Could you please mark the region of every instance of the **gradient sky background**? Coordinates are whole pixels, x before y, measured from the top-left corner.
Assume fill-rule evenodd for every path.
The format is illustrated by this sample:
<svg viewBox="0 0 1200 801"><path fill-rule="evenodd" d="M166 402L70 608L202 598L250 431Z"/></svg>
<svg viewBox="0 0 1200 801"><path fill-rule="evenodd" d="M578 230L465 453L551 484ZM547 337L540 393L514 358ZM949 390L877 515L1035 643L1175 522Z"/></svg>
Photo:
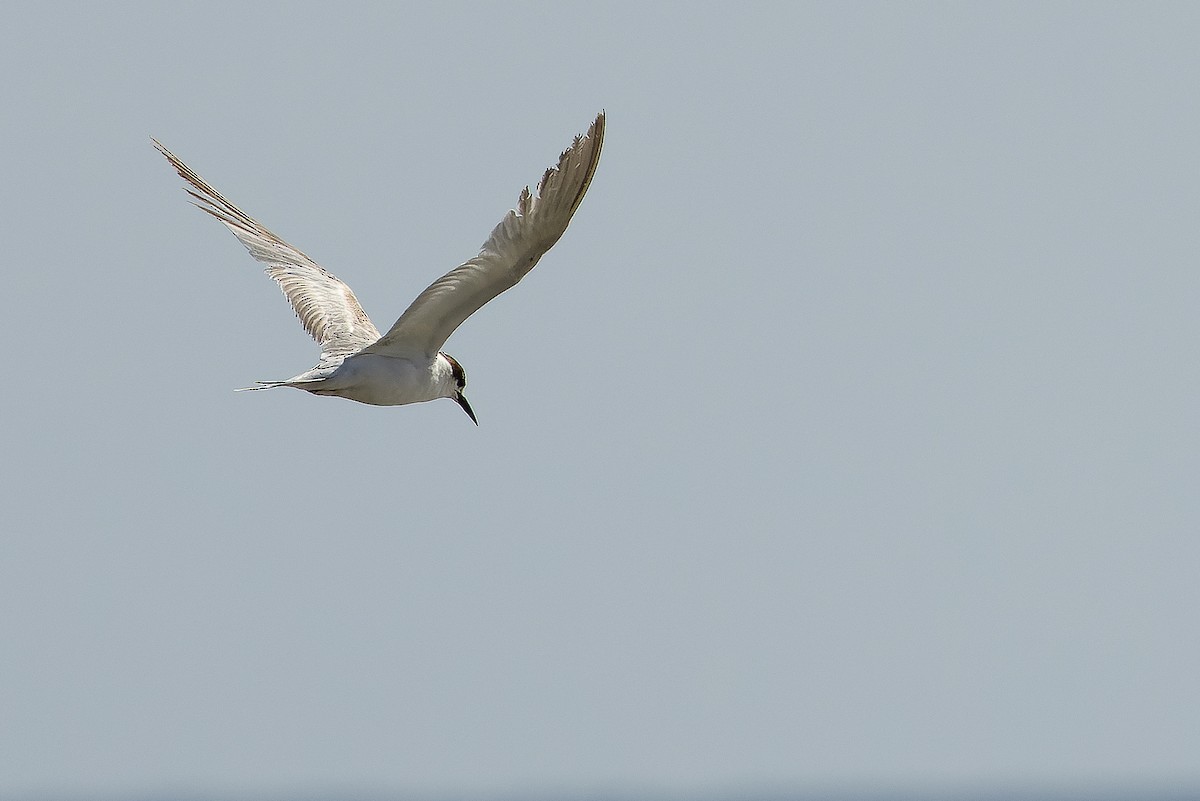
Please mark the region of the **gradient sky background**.
<svg viewBox="0 0 1200 801"><path fill-rule="evenodd" d="M393 6L389 4L13 5L0 32L0 239L5 276L6 390L0 397L0 794L351 793L693 792L779 788L1200 783L1200 491L1200 227L1200 12L1194 4L731 4L599 7L588 3ZM479 429L450 401L381 409L289 391L235 395L233 388L306 370L317 355L276 288L225 229L194 209L149 137L156 136L234 201L348 282L382 329L432 280L474 253L493 225L601 108L609 113L605 156L568 233L522 284L467 321L446 346L467 368Z"/></svg>

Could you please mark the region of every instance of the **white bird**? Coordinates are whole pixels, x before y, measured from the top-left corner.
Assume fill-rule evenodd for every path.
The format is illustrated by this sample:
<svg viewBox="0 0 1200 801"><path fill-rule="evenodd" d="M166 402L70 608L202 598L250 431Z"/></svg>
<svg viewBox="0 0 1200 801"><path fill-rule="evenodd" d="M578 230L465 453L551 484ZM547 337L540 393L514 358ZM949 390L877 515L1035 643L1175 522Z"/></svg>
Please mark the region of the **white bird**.
<svg viewBox="0 0 1200 801"><path fill-rule="evenodd" d="M226 225L281 288L304 327L320 347L320 360L314 368L285 381L259 382L252 390L289 386L319 395L332 395L372 405L400 405L452 397L478 426L476 417L463 394L467 378L459 362L439 349L462 322L493 298L517 284L564 233L598 166L606 120L601 112L584 136L576 136L571 146L561 154L558 165L546 170L534 196L526 186L515 207L500 221L475 257L452 270L423 290L382 338L358 302L350 287L230 202L159 142L151 140L185 181L196 205Z"/></svg>

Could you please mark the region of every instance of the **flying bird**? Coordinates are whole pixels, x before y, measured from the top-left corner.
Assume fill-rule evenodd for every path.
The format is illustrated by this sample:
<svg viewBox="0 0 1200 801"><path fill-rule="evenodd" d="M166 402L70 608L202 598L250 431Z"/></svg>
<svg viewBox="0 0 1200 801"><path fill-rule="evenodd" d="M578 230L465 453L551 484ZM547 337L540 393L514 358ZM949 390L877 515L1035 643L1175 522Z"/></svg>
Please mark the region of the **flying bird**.
<svg viewBox="0 0 1200 801"><path fill-rule="evenodd" d="M440 350L449 336L467 318L499 294L516 285L565 232L596 171L603 142L605 118L601 112L584 136L576 136L570 147L561 154L557 166L547 169L533 194L526 186L515 205L493 230L477 255L430 284L381 337L349 286L229 201L157 140L151 140L189 186L185 188L197 206L224 224L278 284L304 327L321 348L317 366L288 380L259 382L248 390L292 387L318 395L336 396L372 405L401 405L447 398L455 400L477 426L476 417L464 394L467 375L457 360Z"/></svg>

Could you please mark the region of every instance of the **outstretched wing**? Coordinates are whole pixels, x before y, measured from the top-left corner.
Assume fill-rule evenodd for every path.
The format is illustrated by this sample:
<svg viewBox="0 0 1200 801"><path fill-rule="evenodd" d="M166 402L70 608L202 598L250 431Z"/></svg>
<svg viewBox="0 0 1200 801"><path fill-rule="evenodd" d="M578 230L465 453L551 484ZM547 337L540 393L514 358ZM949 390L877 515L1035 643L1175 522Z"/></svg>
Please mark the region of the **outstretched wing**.
<svg viewBox="0 0 1200 801"><path fill-rule="evenodd" d="M601 112L584 136L577 136L570 148L562 153L557 166L546 171L533 196L527 186L521 194L516 209L510 211L495 228L477 256L441 277L420 294L384 336L363 351L382 355L433 358L450 335L463 321L493 298L517 284L562 235L584 196L597 167L603 141L605 118Z"/></svg>
<svg viewBox="0 0 1200 801"><path fill-rule="evenodd" d="M228 227L255 259L265 264L265 270L280 286L305 329L321 347L321 363L356 352L379 338L379 334L348 286L304 254L274 234L224 197L159 142L151 139L155 146L190 186L187 190L200 209L210 214Z"/></svg>

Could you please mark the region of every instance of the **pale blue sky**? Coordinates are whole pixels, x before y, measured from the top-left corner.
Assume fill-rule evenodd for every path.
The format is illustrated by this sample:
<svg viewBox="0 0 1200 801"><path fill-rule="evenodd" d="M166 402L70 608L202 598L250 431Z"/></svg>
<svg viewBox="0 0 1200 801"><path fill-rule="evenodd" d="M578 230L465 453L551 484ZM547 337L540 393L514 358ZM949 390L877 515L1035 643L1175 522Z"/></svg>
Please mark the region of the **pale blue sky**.
<svg viewBox="0 0 1200 801"><path fill-rule="evenodd" d="M1200 582L1200 319L1200 13L1193 4L744 4L600 7L560 3L439 6L208 4L10 7L0 37L0 237L7 291L7 391L0 395L0 795L344 792L503 794L604 791L1200 783ZM381 329L431 280L473 254L501 215L601 108L609 113L604 159L570 231L527 279L467 322L446 346L467 368L479 429L450 401L384 410L287 391L235 395L232 388L305 370L317 355L276 288L224 228L194 209L148 136L156 136L233 200L349 283Z"/></svg>

